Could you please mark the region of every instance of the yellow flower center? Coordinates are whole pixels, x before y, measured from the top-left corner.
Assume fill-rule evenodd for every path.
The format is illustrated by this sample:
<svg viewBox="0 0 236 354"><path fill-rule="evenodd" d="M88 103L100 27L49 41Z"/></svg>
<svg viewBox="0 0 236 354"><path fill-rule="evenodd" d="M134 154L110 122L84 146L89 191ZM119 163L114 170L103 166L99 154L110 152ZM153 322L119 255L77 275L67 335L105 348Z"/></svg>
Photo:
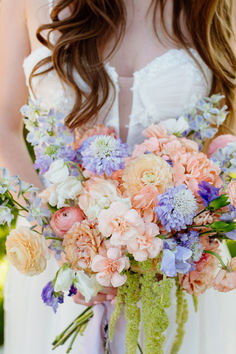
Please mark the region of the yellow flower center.
<svg viewBox="0 0 236 354"><path fill-rule="evenodd" d="M145 171L142 176L141 180L145 185L152 184L156 184L157 176L155 172L151 171Z"/></svg>

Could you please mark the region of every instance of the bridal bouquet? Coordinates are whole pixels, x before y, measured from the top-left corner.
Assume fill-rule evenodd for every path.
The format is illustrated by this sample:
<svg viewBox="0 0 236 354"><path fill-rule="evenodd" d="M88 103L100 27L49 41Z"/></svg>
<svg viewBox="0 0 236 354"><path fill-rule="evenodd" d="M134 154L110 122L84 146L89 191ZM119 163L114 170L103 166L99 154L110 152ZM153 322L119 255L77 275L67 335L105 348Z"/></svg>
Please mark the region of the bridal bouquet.
<svg viewBox="0 0 236 354"><path fill-rule="evenodd" d="M236 289L236 257L226 264L221 257L219 247L224 240L231 239L236 240L236 182L235 177L236 145L226 147L228 154L218 151L210 160L205 153L199 151L199 142L205 137L211 138L227 115L225 107L219 108L220 96L216 95L200 102L196 108L186 116L147 128L143 133L146 139L128 154L128 145L119 140L113 127L96 126L77 136L73 143L64 126L55 123L62 118L52 111L41 113L33 106L24 108L30 134L27 138L36 145L36 165L43 175L47 188L40 194L31 186L9 176L6 170L2 171L0 186L0 223L11 222L12 210L26 212L28 220L37 224L30 229L22 226L10 232L6 244L9 260L23 273L29 275L39 274L45 269L50 250L59 261L60 267L55 277L48 282L42 292L42 300L56 312L58 305L63 303L65 294L72 296L80 292L88 303L104 286L117 288L114 310L109 322L109 337L106 344L107 349L115 334L115 325L124 307L126 322L126 349L129 354L136 353L137 347L142 353L142 349L138 341L141 316L145 339L144 353L162 353L168 321L166 310L171 304L171 290L175 282L177 301L177 334L171 353L178 353L184 333L183 327L187 319L187 302L183 294L192 294L197 308L197 297L211 287L223 292ZM93 307L88 307L53 343L55 349L72 336L69 352L76 336L86 331L86 325L93 315ZM22 205L14 199L12 192L18 184L19 195L26 203Z"/></svg>

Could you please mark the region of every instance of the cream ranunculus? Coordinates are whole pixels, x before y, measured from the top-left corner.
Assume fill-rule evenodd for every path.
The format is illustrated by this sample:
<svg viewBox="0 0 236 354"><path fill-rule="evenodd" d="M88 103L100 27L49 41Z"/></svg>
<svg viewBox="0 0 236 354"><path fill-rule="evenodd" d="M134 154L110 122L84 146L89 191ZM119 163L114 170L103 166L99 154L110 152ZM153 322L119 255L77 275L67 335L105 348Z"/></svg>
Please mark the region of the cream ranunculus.
<svg viewBox="0 0 236 354"><path fill-rule="evenodd" d="M31 276L36 275L42 273L45 269L47 265L47 261L49 258L49 254L46 242L43 236L31 230L27 227L23 226L19 226L19 227L11 231L7 239L6 244L7 254L10 261L21 273Z"/></svg>
<svg viewBox="0 0 236 354"><path fill-rule="evenodd" d="M57 160L52 163L49 169L45 174L44 176L50 183L55 184L61 183L63 182L68 178L69 174L69 170L68 168L62 159L58 160Z"/></svg>

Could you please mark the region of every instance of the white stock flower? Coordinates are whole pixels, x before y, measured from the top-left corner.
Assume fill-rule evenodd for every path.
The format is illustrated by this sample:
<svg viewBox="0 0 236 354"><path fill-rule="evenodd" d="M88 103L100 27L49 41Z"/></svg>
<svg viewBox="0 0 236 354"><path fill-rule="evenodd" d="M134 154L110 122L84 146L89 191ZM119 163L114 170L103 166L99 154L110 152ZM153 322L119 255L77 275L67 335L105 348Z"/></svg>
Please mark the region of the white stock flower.
<svg viewBox="0 0 236 354"><path fill-rule="evenodd" d="M101 289L101 287L96 280L95 276L90 277L86 275L84 271L78 271L77 274L75 282L75 285L78 290L85 298L86 302L89 302L91 298L97 295L97 294Z"/></svg>
<svg viewBox="0 0 236 354"><path fill-rule="evenodd" d="M57 201L57 207L59 208L63 206L64 206L65 200L70 199L74 200L80 193L82 189L82 184L80 180L77 177L73 176L68 176L66 180L58 185L56 189Z"/></svg>
<svg viewBox="0 0 236 354"><path fill-rule="evenodd" d="M74 282L76 272L72 270L72 269L67 266L68 267L63 267L62 265L62 267L59 271L54 287L54 289L56 292L65 291L69 291L72 283Z"/></svg>
<svg viewBox="0 0 236 354"><path fill-rule="evenodd" d="M57 160L52 163L48 171L44 175L47 180L51 183L54 184L58 184L63 182L68 178L69 174L69 170L68 168L62 159L58 160Z"/></svg>
<svg viewBox="0 0 236 354"><path fill-rule="evenodd" d="M168 133L173 135L174 134L180 135L185 131L189 129L189 124L185 118L185 117L182 116L178 119L168 119L160 123L167 129Z"/></svg>

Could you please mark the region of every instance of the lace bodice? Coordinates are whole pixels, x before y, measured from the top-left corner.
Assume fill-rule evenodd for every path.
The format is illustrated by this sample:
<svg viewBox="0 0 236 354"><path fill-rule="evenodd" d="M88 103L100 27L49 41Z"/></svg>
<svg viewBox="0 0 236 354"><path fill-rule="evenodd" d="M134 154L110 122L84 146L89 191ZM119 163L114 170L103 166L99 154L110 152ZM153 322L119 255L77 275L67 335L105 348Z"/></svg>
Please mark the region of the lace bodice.
<svg viewBox="0 0 236 354"><path fill-rule="evenodd" d="M197 64L187 51L183 49L171 49L164 54L156 58L143 68L133 74L133 84L131 89L133 94L132 108L130 113L128 131L127 142L131 148L142 141L141 131L150 124L155 123L171 118L176 118L191 108L200 99L209 94L212 78L212 74L210 70L202 60L196 50L191 49L191 52L201 66L202 71ZM36 99L41 99L41 103L44 108L53 108L66 114L70 112L74 103L75 95L72 89L60 81L55 71L34 78L32 82ZM108 63L104 65L114 84L116 89L115 98L112 108L105 121L105 124L112 126L119 132L119 94L119 78L115 68ZM31 53L24 61L24 69L28 86L30 73L37 62L49 55L50 51L45 47L40 47ZM78 85L88 90L85 84L79 75L75 74ZM31 92L30 92L32 99L35 99Z"/></svg>

